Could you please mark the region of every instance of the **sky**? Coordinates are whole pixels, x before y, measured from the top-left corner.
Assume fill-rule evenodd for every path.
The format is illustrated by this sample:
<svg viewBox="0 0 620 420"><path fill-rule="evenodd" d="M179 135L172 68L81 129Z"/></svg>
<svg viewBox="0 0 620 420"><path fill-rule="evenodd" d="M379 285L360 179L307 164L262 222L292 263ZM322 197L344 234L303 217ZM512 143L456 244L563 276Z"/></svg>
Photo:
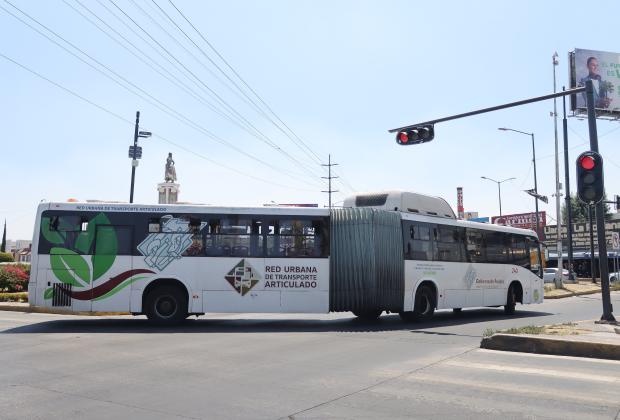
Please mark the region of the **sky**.
<svg viewBox="0 0 620 420"><path fill-rule="evenodd" d="M501 201L503 214L533 212L535 201L522 190L534 188L531 137L496 129L503 126L535 134L539 193L550 197L549 204L540 203L552 225L555 217L554 185L555 179L553 101L548 101L437 124L433 141L418 146L398 146L389 129L554 92L552 54L559 53L559 65L555 67L558 90L568 85L568 53L576 48L620 53L612 21L620 12L619 1L600 1L596 8L610 18L584 22L583 1L325 1L55 0L0 0L0 84L3 94L0 103L1 156L5 187L0 199L0 221L6 219L8 239L31 239L37 204L44 201L89 200L128 201L131 173L128 145L132 145L136 110L141 112L140 129L153 132L152 138L139 140L144 153L136 172L135 203L157 203L157 184L163 182L166 156L173 153L182 201L218 205L261 205L265 203L328 203L326 163L331 155L335 205L355 192L399 189L441 196L456 209L456 189L463 186L465 210L488 216L499 215L497 184L480 178L517 179L503 183ZM598 120L599 148L605 160L606 195L620 194L620 122ZM587 121L568 118L569 168L573 192L576 156L589 148ZM562 143L562 103L559 99L560 181L564 182Z"/></svg>

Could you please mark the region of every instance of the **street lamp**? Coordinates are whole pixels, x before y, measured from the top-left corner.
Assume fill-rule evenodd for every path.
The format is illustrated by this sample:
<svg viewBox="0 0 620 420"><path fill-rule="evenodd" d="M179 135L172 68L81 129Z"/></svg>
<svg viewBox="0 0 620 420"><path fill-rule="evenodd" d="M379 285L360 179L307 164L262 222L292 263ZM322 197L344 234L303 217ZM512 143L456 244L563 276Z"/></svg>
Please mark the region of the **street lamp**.
<svg viewBox="0 0 620 420"><path fill-rule="evenodd" d="M500 217L502 216L501 197L501 183L512 180L517 179L513 177L505 179L501 181L494 180L494 179L483 176L480 177L484 179L497 183L498 188L499 204L499 209Z"/></svg>
<svg viewBox="0 0 620 420"><path fill-rule="evenodd" d="M535 153L535 142L534 133L529 133L514 129L502 127L497 130L505 131L509 131L516 132L522 134L531 136L532 141L532 145L533 157L532 159L534 172L534 184L535 211L536 229L537 235L540 235L539 213L538 202L540 198L538 194L537 185L537 175Z"/></svg>
<svg viewBox="0 0 620 420"><path fill-rule="evenodd" d="M522 134L531 136L532 142L532 146L533 158L532 158L534 173L534 194L532 194L535 199L535 212L536 228L536 232L539 237L539 256L541 251L540 248L540 226L539 213L538 200L540 199L547 202L547 198L543 197L538 194L537 185L537 173L536 169L535 148L535 142L534 133L529 133L522 131L505 127L501 127L497 130L506 131L510 131Z"/></svg>

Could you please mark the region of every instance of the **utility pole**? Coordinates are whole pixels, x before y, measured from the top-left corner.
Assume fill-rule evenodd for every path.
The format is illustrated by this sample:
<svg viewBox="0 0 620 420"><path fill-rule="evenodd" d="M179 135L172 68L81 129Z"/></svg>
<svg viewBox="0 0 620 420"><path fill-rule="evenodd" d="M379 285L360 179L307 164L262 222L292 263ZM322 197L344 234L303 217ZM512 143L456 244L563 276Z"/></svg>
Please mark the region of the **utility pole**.
<svg viewBox="0 0 620 420"><path fill-rule="evenodd" d="M599 254L599 273L601 280L601 289L603 308L603 314L599 323L617 323L613 314L613 309L610 296L609 277L609 271L607 253L607 245L605 233L605 223L604 216L606 204L601 200L595 206L596 214L597 238ZM590 144L590 150L597 153L599 152L595 110L594 101L594 89L592 80L588 80L585 84Z"/></svg>
<svg viewBox="0 0 620 420"><path fill-rule="evenodd" d="M558 256L558 270L556 275L555 284L557 288L563 288L563 266L562 233L561 208L560 186L559 169L559 154L558 141L557 118L557 108L556 99L554 96L553 101L554 107L553 112L555 144L555 181L556 211L557 233L557 243L556 247ZM552 57L553 69L553 92L556 93L556 74L555 67L559 64L557 51Z"/></svg>
<svg viewBox="0 0 620 420"><path fill-rule="evenodd" d="M134 191L134 187L136 167L138 166L138 160L136 159L136 155L138 142L139 120L140 116L140 112L138 110L136 113L136 118L134 134L134 140L131 158L132 158L132 171L131 175L130 198L130 203L133 203Z"/></svg>
<svg viewBox="0 0 620 420"><path fill-rule="evenodd" d="M5 218L4 224L4 228L3 232L2 241L0 247L0 252L6 252L6 220Z"/></svg>
<svg viewBox="0 0 620 420"><path fill-rule="evenodd" d="M332 166L336 166L339 164L335 163L331 163L331 154L329 154L328 157L328 164L322 164L321 166L329 167L328 168L328 177L322 177L320 178L327 179L328 179L328 190L326 191L321 191L329 194L329 207L331 210L332 206L332 193L334 192L338 192L338 190L332 190L332 186L331 181L333 179L339 178L336 176L332 176L331 173L331 168Z"/></svg>
<svg viewBox="0 0 620 420"><path fill-rule="evenodd" d="M134 144L129 149L129 156L132 160L132 172L131 176L130 197L130 203L133 203L134 190L135 174L136 168L142 156L142 148L138 146L138 138L146 138L151 137L152 133L148 131L139 131L139 125L140 113L138 110L136 113L136 118L134 136Z"/></svg>
<svg viewBox="0 0 620 420"><path fill-rule="evenodd" d="M568 262L569 276L569 280L576 280L573 276L572 266L573 264L573 239L572 220L573 218L572 213L570 187L569 166L568 135L567 132L566 103L566 97L562 96L563 104L563 136L564 154L565 176L565 193L567 221L566 223L567 229ZM563 91L567 90L563 85Z"/></svg>

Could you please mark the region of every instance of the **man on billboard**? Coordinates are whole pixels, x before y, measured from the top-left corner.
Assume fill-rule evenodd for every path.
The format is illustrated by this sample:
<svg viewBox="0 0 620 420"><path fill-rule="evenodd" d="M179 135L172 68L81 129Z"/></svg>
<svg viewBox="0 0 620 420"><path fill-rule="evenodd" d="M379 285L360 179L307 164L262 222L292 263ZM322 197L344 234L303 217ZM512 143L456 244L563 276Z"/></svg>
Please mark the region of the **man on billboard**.
<svg viewBox="0 0 620 420"><path fill-rule="evenodd" d="M579 79L579 86L584 86L587 80L591 80L593 83L595 108L609 108L612 98L610 98L608 94L613 88L610 82L603 80L599 72L599 66L598 59L593 56L589 56L586 63L588 71L588 75ZM585 93L584 95L584 103L585 101Z"/></svg>

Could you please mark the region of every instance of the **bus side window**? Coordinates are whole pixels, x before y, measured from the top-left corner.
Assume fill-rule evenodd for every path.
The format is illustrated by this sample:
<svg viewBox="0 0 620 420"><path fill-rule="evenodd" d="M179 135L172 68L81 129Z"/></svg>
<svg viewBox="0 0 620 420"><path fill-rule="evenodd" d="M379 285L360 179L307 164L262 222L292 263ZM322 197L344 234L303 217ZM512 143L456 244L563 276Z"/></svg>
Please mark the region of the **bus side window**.
<svg viewBox="0 0 620 420"><path fill-rule="evenodd" d="M150 218L148 222L148 232L151 233L157 233L161 232L161 223L160 218Z"/></svg>

